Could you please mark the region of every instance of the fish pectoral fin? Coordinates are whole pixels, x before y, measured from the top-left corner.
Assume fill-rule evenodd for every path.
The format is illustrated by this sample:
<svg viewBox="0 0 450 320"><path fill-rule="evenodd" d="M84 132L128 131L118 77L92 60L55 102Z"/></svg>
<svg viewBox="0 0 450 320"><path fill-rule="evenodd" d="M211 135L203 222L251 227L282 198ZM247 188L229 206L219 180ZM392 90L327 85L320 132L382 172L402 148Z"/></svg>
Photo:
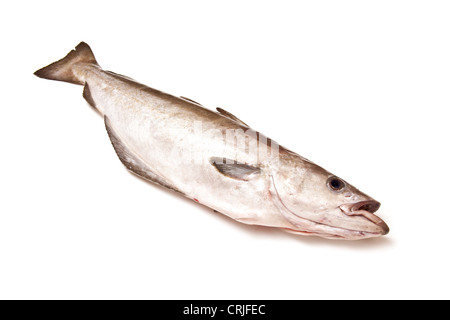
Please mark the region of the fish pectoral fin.
<svg viewBox="0 0 450 320"><path fill-rule="evenodd" d="M229 112L221 108L216 108L217 112L223 116L224 116L244 126L249 127L248 125L238 118Z"/></svg>
<svg viewBox="0 0 450 320"><path fill-rule="evenodd" d="M157 174L152 171L139 156L133 153L126 145L119 136L114 130L107 116L104 116L104 120L106 129L109 137L114 148L120 160L125 166L129 170L138 176L147 180L155 183L167 188L182 193L176 189L173 185Z"/></svg>
<svg viewBox="0 0 450 320"><path fill-rule="evenodd" d="M261 169L257 167L238 162L233 160L221 157L211 157L210 162L220 173L228 177L239 180L248 181L253 177L258 175L261 173Z"/></svg>

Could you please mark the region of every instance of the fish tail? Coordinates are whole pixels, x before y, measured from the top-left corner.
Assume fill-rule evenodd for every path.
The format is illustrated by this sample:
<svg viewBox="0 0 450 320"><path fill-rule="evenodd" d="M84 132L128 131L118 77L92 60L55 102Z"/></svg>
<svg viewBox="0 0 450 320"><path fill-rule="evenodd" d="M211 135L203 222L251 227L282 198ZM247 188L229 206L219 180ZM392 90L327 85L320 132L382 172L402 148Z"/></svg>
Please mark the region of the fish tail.
<svg viewBox="0 0 450 320"><path fill-rule="evenodd" d="M74 50L70 51L64 58L49 65L39 70L34 73L38 77L47 79L67 82L75 84L83 85L85 83L83 75L79 73L75 72L75 66L81 64L93 64L99 66L90 47L84 42L82 42L76 46Z"/></svg>

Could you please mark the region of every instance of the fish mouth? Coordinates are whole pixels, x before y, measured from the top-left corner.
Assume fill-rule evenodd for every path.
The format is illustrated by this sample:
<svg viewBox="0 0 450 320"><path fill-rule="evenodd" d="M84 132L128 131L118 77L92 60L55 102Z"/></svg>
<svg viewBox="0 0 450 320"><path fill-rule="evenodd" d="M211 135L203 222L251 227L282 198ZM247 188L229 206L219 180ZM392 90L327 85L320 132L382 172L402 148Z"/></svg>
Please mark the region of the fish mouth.
<svg viewBox="0 0 450 320"><path fill-rule="evenodd" d="M345 204L338 207L346 216L361 216L373 223L375 228L370 228L366 230L358 230L351 228L340 227L322 223L302 218L298 215L290 210L283 204L284 208L296 218L292 219L287 218L300 229L284 228L284 230L290 233L306 235L314 235L330 239L353 240L372 238L388 234L389 228L383 220L374 214L379 208L381 204L374 200L367 200L349 204ZM307 221L314 224L309 226L311 227L302 230L302 226L305 226L304 221ZM278 200L282 203L281 199Z"/></svg>
<svg viewBox="0 0 450 320"><path fill-rule="evenodd" d="M347 216L361 216L373 223L378 227L380 231L380 235L385 235L389 233L389 228L385 222L380 218L374 214L378 210L380 206L380 202L373 200L365 200L367 201L362 201L355 203L346 204L339 206L340 210Z"/></svg>

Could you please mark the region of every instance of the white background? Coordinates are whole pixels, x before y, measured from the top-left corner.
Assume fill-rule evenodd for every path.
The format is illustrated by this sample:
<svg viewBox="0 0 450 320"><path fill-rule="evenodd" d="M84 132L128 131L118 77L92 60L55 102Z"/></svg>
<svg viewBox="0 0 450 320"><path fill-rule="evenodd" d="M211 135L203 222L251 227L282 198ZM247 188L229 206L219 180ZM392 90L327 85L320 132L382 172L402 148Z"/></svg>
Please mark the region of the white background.
<svg viewBox="0 0 450 320"><path fill-rule="evenodd" d="M1 135L0 264L0 298L81 299L198 299L301 299L332 298L351 299L450 298L449 227L450 223L449 196L450 20L449 1L126 1L27 1L1 2L1 85L0 130ZM81 95L83 87L38 79L32 72L66 55L80 40L89 43L102 66L169 93L186 96L210 108L223 107L266 135L340 176L383 203L379 213L392 229L388 237L352 242L303 237L261 227L242 225L195 203L137 179L122 166L110 144L101 118L87 106Z"/></svg>

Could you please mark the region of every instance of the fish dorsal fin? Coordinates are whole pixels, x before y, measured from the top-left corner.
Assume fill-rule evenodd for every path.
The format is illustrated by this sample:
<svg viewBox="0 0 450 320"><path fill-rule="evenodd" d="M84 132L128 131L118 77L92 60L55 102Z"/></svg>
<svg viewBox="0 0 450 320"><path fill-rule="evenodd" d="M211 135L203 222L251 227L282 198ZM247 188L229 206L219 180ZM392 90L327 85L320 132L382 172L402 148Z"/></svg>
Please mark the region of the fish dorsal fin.
<svg viewBox="0 0 450 320"><path fill-rule="evenodd" d="M141 160L139 156L130 151L128 147L122 141L118 135L114 130L107 116L105 116L104 119L106 129L112 144L120 160L125 166L129 170L138 176L145 179L158 184L162 186L181 193L180 191L176 189L173 185L160 176L156 174Z"/></svg>
<svg viewBox="0 0 450 320"><path fill-rule="evenodd" d="M210 162L220 173L228 177L239 180L247 181L261 172L261 169L257 167L245 164L229 159L221 157L211 157Z"/></svg>
<svg viewBox="0 0 450 320"><path fill-rule="evenodd" d="M244 126L249 127L248 125L238 118L229 112L221 108L216 108L217 112L226 117Z"/></svg>
<svg viewBox="0 0 450 320"><path fill-rule="evenodd" d="M191 99L181 96L180 97L180 98L189 102L196 104L200 106L202 106L201 104Z"/></svg>
<svg viewBox="0 0 450 320"><path fill-rule="evenodd" d="M229 112L221 108L216 108L217 112L223 116L224 116L244 126L249 127L248 125L238 118ZM193 103L197 105L202 106L201 104L193 100L183 96L180 96L180 98L186 101Z"/></svg>
<svg viewBox="0 0 450 320"><path fill-rule="evenodd" d="M104 72L119 78L123 78L122 79L131 81L136 82L135 80L127 76L111 71L104 71Z"/></svg>

